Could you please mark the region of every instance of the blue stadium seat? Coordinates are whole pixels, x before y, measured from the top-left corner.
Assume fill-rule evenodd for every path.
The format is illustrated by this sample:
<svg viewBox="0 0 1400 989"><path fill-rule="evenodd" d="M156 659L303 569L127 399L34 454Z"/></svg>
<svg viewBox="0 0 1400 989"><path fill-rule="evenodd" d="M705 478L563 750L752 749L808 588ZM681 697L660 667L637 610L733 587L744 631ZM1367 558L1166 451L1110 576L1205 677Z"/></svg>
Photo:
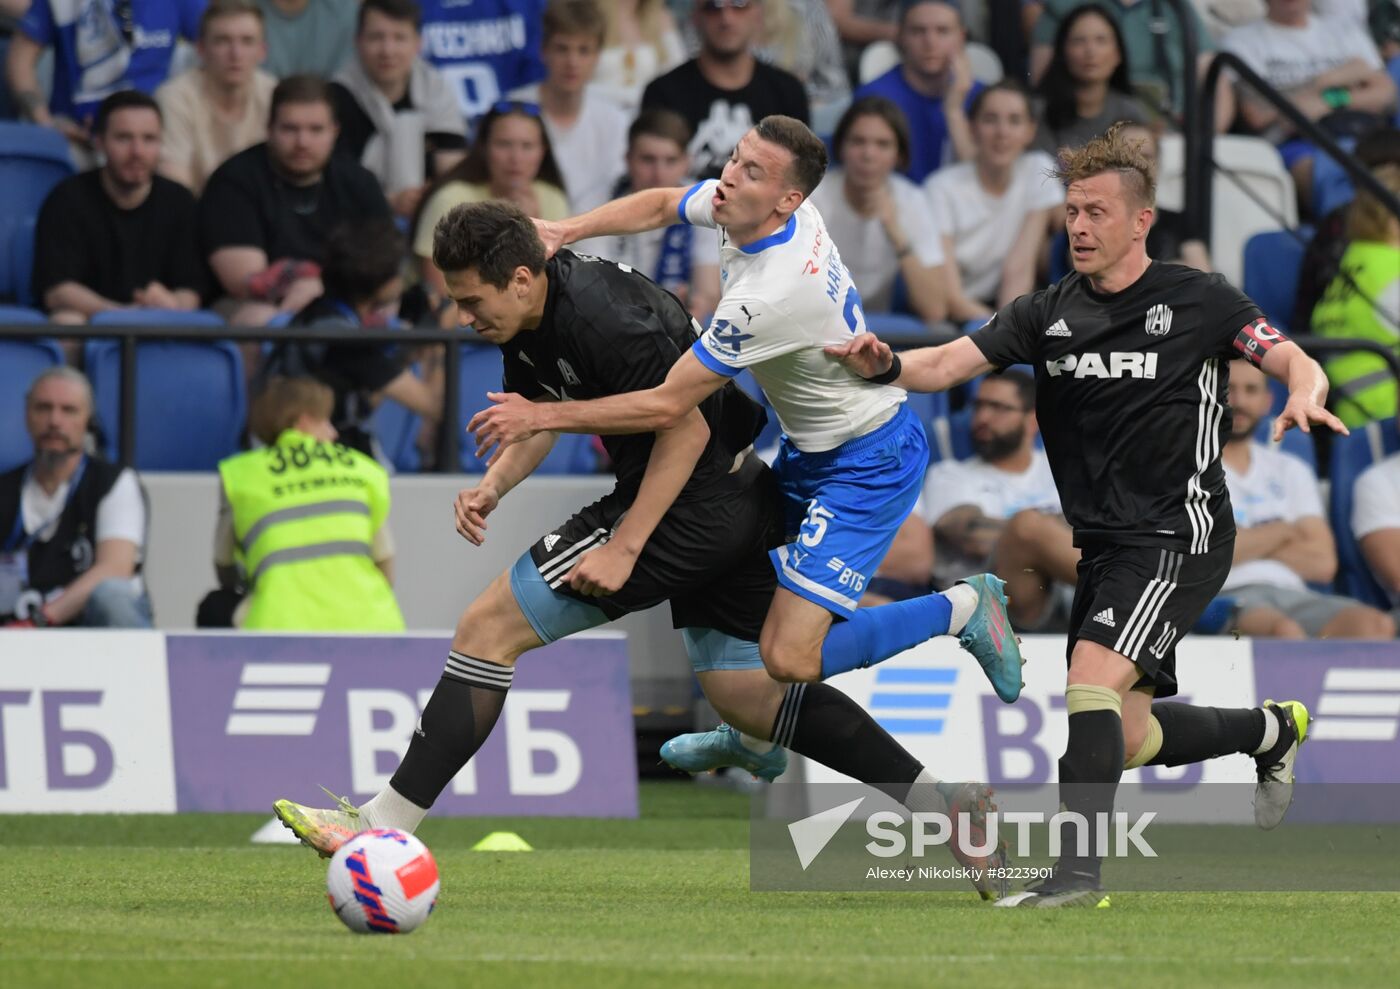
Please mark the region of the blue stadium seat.
<svg viewBox="0 0 1400 989"><path fill-rule="evenodd" d="M384 399L376 409L371 420L370 429L385 454L397 471L407 473L418 472L421 467L421 455L415 443L423 421L420 417L392 399Z"/></svg>
<svg viewBox="0 0 1400 989"><path fill-rule="evenodd" d="M92 325L208 326L221 328L227 324L221 315L210 310L178 310L130 308L103 311L94 315L91 320Z"/></svg>
<svg viewBox="0 0 1400 989"><path fill-rule="evenodd" d="M1306 245L1311 240L1312 230L1306 226L1295 231L1279 230L1255 234L1245 242L1243 260L1243 292L1258 304L1272 324L1287 331L1295 306L1298 275Z"/></svg>
<svg viewBox="0 0 1400 989"><path fill-rule="evenodd" d="M1069 251L1069 240L1067 231L1059 230L1052 239L1050 250L1048 278L1050 283L1054 284L1070 273L1072 269Z"/></svg>
<svg viewBox="0 0 1400 989"><path fill-rule="evenodd" d="M474 414L490 404L485 393L501 391L503 374L501 351L490 345L464 344L460 348L460 388L458 429L462 429ZM561 434L553 449L536 470L536 475L595 474L599 468L599 459L590 436L575 434ZM462 433L459 459L462 471L468 473L482 473L486 468L485 460L476 457L474 439L470 434Z"/></svg>
<svg viewBox="0 0 1400 989"><path fill-rule="evenodd" d="M34 235L36 218L27 216L15 218L10 237L8 271L12 295L20 305L28 306L43 301L33 299L32 282Z"/></svg>
<svg viewBox="0 0 1400 989"><path fill-rule="evenodd" d="M0 472L7 471L32 458L33 450L25 425L25 396L33 379L46 368L64 363L64 356L58 345L51 340L6 338L0 340ZM43 315L33 311L0 305L0 324L45 323Z"/></svg>
<svg viewBox="0 0 1400 989"><path fill-rule="evenodd" d="M1351 529L1351 518L1356 480L1370 465L1400 451L1400 430L1393 419L1352 430L1351 436L1333 436L1330 471L1331 489L1330 520L1335 537L1338 559L1337 588L1339 592L1382 608L1389 608L1388 598L1369 570Z"/></svg>
<svg viewBox="0 0 1400 989"><path fill-rule="evenodd" d="M919 336L926 337L930 335L928 326L919 318L904 313L891 312L887 313L864 313L866 328L871 332L882 338L890 336Z"/></svg>
<svg viewBox="0 0 1400 989"><path fill-rule="evenodd" d="M25 123L0 122L0 189L4 190L5 208L0 214L0 296L17 299L19 290L13 279L14 263L9 255L15 240L15 227L34 220L47 196L54 186L74 172L66 139L53 129Z"/></svg>
<svg viewBox="0 0 1400 989"><path fill-rule="evenodd" d="M1300 429L1294 428L1285 432L1278 449L1301 458L1316 474L1317 466L1317 456L1312 434L1303 433ZM1272 446L1271 434L1276 413L1261 420L1256 429L1255 441Z"/></svg>
<svg viewBox="0 0 1400 989"><path fill-rule="evenodd" d="M246 415L245 376L238 346L226 341L149 341L137 343L137 374L135 467L145 470L213 470L220 459L237 451ZM119 432L121 349L117 340L94 340L85 345L85 368L95 390L97 414L106 436L106 456L116 458Z"/></svg>

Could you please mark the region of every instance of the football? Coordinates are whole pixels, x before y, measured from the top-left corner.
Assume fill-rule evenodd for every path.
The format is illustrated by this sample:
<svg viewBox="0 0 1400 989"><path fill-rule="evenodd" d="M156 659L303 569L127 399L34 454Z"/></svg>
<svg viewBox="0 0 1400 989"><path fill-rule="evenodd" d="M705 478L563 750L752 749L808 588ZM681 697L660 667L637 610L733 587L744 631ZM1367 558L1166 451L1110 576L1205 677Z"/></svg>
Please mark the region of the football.
<svg viewBox="0 0 1400 989"><path fill-rule="evenodd" d="M411 932L425 921L435 906L440 884L436 863L427 847L416 836L394 829L373 829L356 834L337 850L330 863L327 880L328 897L332 908L343 923L357 933L401 934Z"/></svg>

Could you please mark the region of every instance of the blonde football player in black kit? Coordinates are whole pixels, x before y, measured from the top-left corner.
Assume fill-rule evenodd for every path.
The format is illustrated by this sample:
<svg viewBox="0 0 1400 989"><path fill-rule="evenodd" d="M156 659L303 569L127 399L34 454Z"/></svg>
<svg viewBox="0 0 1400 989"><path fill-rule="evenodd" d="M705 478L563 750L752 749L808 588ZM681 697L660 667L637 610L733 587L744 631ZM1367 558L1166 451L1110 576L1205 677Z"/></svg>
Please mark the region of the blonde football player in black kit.
<svg viewBox="0 0 1400 989"><path fill-rule="evenodd" d="M1062 151L1057 175L1067 186L1067 224L1074 271L1049 289L1017 298L980 331L949 344L905 352L896 384L911 391L938 392L1008 364L1029 363L1036 369L1038 419L1067 520L1082 554L1069 634L1067 691L1069 741L1059 764L1061 803L1093 823L1096 813L1110 812L1122 769L1149 764L1174 766L1240 752L1256 759L1255 818L1264 829L1277 826L1292 799L1294 758L1307 733L1308 711L1297 700L1235 710L1153 702L1176 694L1175 645L1218 591L1230 569L1236 531L1219 455L1229 435L1226 360L1242 357L1288 385L1289 395L1273 434L1317 424L1345 433L1343 424L1324 408L1329 383L1320 366L1269 324L1255 304L1217 275L1151 260L1144 244L1154 216L1154 167L1116 126L1081 149ZM1065 853L1051 878L997 906L1108 906L1097 856ZM897 360L888 346L867 333L827 352L865 377L888 372Z"/></svg>

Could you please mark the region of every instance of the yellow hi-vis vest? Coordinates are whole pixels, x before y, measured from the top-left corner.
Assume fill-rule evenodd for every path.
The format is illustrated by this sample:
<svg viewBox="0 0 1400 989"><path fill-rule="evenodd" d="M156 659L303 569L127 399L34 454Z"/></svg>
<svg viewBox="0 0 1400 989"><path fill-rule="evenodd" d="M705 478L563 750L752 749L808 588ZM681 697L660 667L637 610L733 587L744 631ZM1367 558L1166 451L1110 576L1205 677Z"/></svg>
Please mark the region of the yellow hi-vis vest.
<svg viewBox="0 0 1400 989"><path fill-rule="evenodd" d="M1400 351L1400 286L1400 247L1375 242L1357 241L1350 244L1341 259L1342 274L1332 280L1312 315L1312 331L1321 337L1370 339ZM1324 366L1330 382L1332 404L1339 418L1350 428L1394 417L1397 410L1397 389L1395 379L1384 359L1368 352L1356 351L1326 360Z"/></svg>
<svg viewBox="0 0 1400 989"><path fill-rule="evenodd" d="M405 625L389 583L372 558L372 539L388 515L390 500L387 472L371 458L338 444L324 443L290 428L281 434L273 446L229 457L218 464L224 490L232 511L237 550L251 586L251 599L243 625L245 629L319 631L402 631Z"/></svg>

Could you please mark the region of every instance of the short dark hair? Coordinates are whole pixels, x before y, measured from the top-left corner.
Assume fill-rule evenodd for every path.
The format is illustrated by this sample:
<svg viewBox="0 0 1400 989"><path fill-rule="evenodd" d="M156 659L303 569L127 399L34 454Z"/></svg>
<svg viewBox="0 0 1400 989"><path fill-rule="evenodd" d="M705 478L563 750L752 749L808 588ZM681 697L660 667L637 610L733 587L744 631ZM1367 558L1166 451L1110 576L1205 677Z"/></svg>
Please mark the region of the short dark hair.
<svg viewBox="0 0 1400 989"><path fill-rule="evenodd" d="M1015 368L1010 368L999 371L995 371L988 375L985 381L995 381L999 380L1013 385L1024 408L1030 410L1034 409L1036 389L1034 378L1025 372Z"/></svg>
<svg viewBox="0 0 1400 989"><path fill-rule="evenodd" d="M94 134L105 135L109 121L114 113L128 109L146 109L154 111L163 124L163 115L159 105L152 96L139 90L127 89L112 93L101 102L96 113L94 123Z"/></svg>
<svg viewBox="0 0 1400 989"><path fill-rule="evenodd" d="M421 5L414 0L363 0L358 10L356 31L357 36L363 32L367 14L372 10L391 20L412 23L415 30L421 32L423 17Z"/></svg>
<svg viewBox="0 0 1400 989"><path fill-rule="evenodd" d="M504 289L518 267L526 267L533 275L544 271L545 259L544 247L533 222L515 205L500 200L457 205L437 223L434 232L432 261L444 274L475 269L482 281L498 289Z"/></svg>
<svg viewBox="0 0 1400 989"><path fill-rule="evenodd" d="M990 95L997 92L1011 93L1020 97L1024 102L1028 116L1034 117L1030 92L1024 84L1010 76L1004 78L981 89L973 98L969 107L968 116L969 120L976 117Z"/></svg>
<svg viewBox="0 0 1400 989"><path fill-rule="evenodd" d="M805 197L810 196L825 174L828 162L828 157L825 144L801 121L785 115L769 115L760 120L755 126L754 131L761 140L778 145L790 152L794 160L789 172L791 179Z"/></svg>
<svg viewBox="0 0 1400 989"><path fill-rule="evenodd" d="M276 86L271 97L269 112L269 126L276 121L280 107L286 104L300 104L323 103L329 108L333 120L337 119L334 103L329 85L325 80L318 76L310 74L295 74L283 78Z"/></svg>
<svg viewBox="0 0 1400 989"><path fill-rule="evenodd" d="M557 35L587 35L595 38L600 48L604 42L608 25L606 17L595 0L550 0L544 11L542 21L542 40L546 42Z"/></svg>
<svg viewBox="0 0 1400 989"><path fill-rule="evenodd" d="M327 235L321 272L322 284L328 296L353 305L372 299L384 285L399 275L405 254L404 242L392 220L387 218L374 218L369 220L349 221L339 224Z"/></svg>
<svg viewBox="0 0 1400 989"><path fill-rule="evenodd" d="M962 7L960 0L903 0L899 5L897 22L898 26L902 28L908 15L914 10L927 3L934 3L948 7L957 13L960 25L965 23Z"/></svg>
<svg viewBox="0 0 1400 989"><path fill-rule="evenodd" d="M628 148L639 138L645 136L656 137L673 141L686 150L693 135L692 127L687 119L675 111L659 108L644 109L631 124L628 131Z"/></svg>
<svg viewBox="0 0 1400 989"><path fill-rule="evenodd" d="M857 98L842 115L834 131L832 146L839 161L843 152L843 145L852 127L862 117L873 116L884 120L894 132L897 148L896 170L902 170L908 166L911 153L911 142L907 119L898 105L886 97L874 95Z"/></svg>
<svg viewBox="0 0 1400 989"><path fill-rule="evenodd" d="M205 38L213 22L225 18L244 15L254 17L265 35L265 18L262 10L254 0L210 0L200 18L197 37L201 40Z"/></svg>

